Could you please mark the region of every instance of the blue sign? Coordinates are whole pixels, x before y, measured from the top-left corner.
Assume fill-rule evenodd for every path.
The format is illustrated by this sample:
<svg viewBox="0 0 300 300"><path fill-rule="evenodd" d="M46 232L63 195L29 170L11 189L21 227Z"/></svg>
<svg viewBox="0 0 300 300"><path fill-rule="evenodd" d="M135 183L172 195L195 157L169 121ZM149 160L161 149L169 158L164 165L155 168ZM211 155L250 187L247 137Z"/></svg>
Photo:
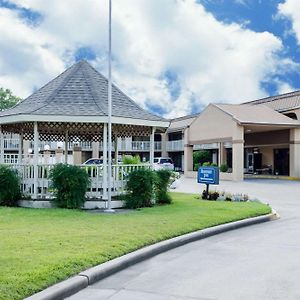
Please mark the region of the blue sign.
<svg viewBox="0 0 300 300"><path fill-rule="evenodd" d="M219 168L217 167L206 167L202 166L204 167L199 167L198 172L197 181L198 183L209 184L213 184L218 185L219 183Z"/></svg>

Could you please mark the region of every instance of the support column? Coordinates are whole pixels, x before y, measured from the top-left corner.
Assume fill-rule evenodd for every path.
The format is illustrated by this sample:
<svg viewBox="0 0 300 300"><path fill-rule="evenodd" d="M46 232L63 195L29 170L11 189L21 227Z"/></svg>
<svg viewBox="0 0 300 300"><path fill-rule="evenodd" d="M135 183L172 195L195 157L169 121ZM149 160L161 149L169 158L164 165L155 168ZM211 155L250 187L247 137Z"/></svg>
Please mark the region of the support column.
<svg viewBox="0 0 300 300"><path fill-rule="evenodd" d="M118 164L119 147L118 146L118 138L119 137L115 136L115 145L114 143L115 149L114 148L115 152L115 160L114 160L116 165L117 164Z"/></svg>
<svg viewBox="0 0 300 300"><path fill-rule="evenodd" d="M68 164L68 144L69 142L68 131L66 131L65 136L65 143L64 158L64 163L67 164ZM74 154L74 149L73 152Z"/></svg>
<svg viewBox="0 0 300 300"><path fill-rule="evenodd" d="M295 129L290 129L290 176L300 178L300 128L293 128Z"/></svg>
<svg viewBox="0 0 300 300"><path fill-rule="evenodd" d="M82 163L82 150L81 146L75 145L74 144L73 151L73 164L76 165L81 165Z"/></svg>
<svg viewBox="0 0 300 300"><path fill-rule="evenodd" d="M55 162L58 163L62 163L63 159L63 149L61 148L57 148L55 151Z"/></svg>
<svg viewBox="0 0 300 300"><path fill-rule="evenodd" d="M155 148L154 142L155 130L157 129L154 127L152 127L152 132L150 138L150 164L153 165L154 161L154 149L155 151L154 146Z"/></svg>
<svg viewBox="0 0 300 300"><path fill-rule="evenodd" d="M20 133L19 138L18 156L18 164L22 164L23 148L23 133L24 132Z"/></svg>
<svg viewBox="0 0 300 300"><path fill-rule="evenodd" d="M26 164L29 163L30 160L29 155L30 141L26 140L23 137L23 149L24 161Z"/></svg>
<svg viewBox="0 0 300 300"><path fill-rule="evenodd" d="M1 125L0 127L0 164L4 164L4 136Z"/></svg>
<svg viewBox="0 0 300 300"><path fill-rule="evenodd" d="M33 159L34 171L34 199L37 199L38 195L38 164L39 152L38 150L39 142L38 123L36 122L34 122L34 155Z"/></svg>
<svg viewBox="0 0 300 300"><path fill-rule="evenodd" d="M104 124L103 131L103 186L103 199L107 200L108 199L107 188L107 124Z"/></svg>
<svg viewBox="0 0 300 300"><path fill-rule="evenodd" d="M168 157L167 147L168 139L168 133L166 132L161 134L162 151L162 157Z"/></svg>
<svg viewBox="0 0 300 300"><path fill-rule="evenodd" d="M100 145L99 142L92 142L92 158L99 158Z"/></svg>
<svg viewBox="0 0 300 300"><path fill-rule="evenodd" d="M187 128L184 133L184 171L185 175L188 175L188 172L192 172L193 170L193 145L190 145L189 142L189 128Z"/></svg>
<svg viewBox="0 0 300 300"><path fill-rule="evenodd" d="M226 150L224 146L224 143L222 142L219 143L219 147L218 152L219 150L218 156L219 164L218 164L220 168L221 165L226 163Z"/></svg>
<svg viewBox="0 0 300 300"><path fill-rule="evenodd" d="M232 165L233 181L242 181L244 178L244 127L237 124L233 135L232 146Z"/></svg>

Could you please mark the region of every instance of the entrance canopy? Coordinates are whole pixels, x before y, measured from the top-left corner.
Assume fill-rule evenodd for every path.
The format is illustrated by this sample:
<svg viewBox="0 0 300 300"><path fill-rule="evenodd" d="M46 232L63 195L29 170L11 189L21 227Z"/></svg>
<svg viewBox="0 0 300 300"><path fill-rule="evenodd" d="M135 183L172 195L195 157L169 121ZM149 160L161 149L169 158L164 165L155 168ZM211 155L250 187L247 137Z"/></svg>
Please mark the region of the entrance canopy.
<svg viewBox="0 0 300 300"><path fill-rule="evenodd" d="M190 124L189 144L193 145L220 142L231 142L240 139L239 135L242 127L245 134L249 133L270 131L296 128L300 128L300 122L292 119L284 115L279 113L268 107L263 105L258 106L246 105L218 104L211 104Z"/></svg>
<svg viewBox="0 0 300 300"><path fill-rule="evenodd" d="M290 172L291 176L298 176L300 173L300 167L297 162L300 154L299 148L300 130L300 122L292 119L264 105L241 105L219 104L210 104L191 124L189 130L189 137L187 147L199 148L203 145L213 145L218 152L218 160L219 164L226 162L226 158L230 157L230 169L232 167L231 179L238 181L243 179L245 170L247 171L247 162L244 161L245 155L260 152L262 159L260 165L271 165L272 172L276 172L275 155L278 151L284 151L289 154L290 164L291 168ZM256 168L263 169L263 166ZM228 178L229 174L225 174Z"/></svg>

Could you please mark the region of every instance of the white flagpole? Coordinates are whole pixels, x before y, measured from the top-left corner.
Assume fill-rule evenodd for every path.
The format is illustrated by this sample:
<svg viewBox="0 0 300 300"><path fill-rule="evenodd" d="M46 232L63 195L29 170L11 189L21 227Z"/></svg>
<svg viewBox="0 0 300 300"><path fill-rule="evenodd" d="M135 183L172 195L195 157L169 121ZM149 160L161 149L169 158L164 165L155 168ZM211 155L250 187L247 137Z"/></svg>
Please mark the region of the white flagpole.
<svg viewBox="0 0 300 300"><path fill-rule="evenodd" d="M111 27L112 23L112 0L109 0L109 41L108 62L108 173L107 171L108 177L108 206L106 212L111 212L115 211L111 209L111 192L112 184L111 180L112 176L112 119L111 121L112 115L112 86L111 63L112 41Z"/></svg>

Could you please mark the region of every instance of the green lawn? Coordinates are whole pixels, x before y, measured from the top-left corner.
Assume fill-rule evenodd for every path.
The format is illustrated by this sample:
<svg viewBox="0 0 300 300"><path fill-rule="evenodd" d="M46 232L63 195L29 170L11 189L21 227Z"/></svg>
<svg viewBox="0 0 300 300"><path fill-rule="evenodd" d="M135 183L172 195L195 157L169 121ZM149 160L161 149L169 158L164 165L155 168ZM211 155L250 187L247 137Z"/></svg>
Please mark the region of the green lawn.
<svg viewBox="0 0 300 300"><path fill-rule="evenodd" d="M0 208L0 299L21 299L57 282L88 268L150 244L186 233L215 225L245 218L270 213L270 207L257 203L239 203L200 201L195 195L179 194L173 193L174 204L170 205L144 209L126 214L111 215L93 214L88 212L57 209L44 209Z"/></svg>

